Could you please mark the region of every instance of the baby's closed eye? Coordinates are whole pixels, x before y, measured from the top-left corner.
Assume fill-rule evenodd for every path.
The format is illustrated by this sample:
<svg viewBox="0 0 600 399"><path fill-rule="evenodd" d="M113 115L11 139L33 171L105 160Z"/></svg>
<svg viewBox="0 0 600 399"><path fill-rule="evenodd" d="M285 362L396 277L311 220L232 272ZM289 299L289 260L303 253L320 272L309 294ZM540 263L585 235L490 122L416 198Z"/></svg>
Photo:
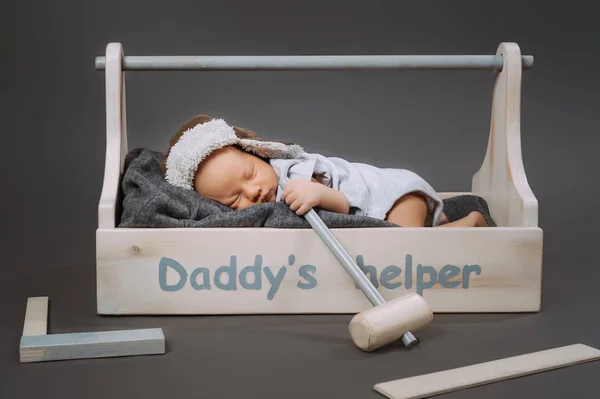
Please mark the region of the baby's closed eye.
<svg viewBox="0 0 600 399"><path fill-rule="evenodd" d="M255 176L256 172L256 166L254 165L252 165L249 169L247 173L247 179L249 180L253 178Z"/></svg>

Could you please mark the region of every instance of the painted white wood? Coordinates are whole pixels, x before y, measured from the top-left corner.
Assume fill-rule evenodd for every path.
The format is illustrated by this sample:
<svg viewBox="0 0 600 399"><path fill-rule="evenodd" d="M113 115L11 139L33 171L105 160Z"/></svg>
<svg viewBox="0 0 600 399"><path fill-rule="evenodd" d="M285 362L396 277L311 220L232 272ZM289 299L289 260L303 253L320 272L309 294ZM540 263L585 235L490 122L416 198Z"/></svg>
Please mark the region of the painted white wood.
<svg viewBox="0 0 600 399"><path fill-rule="evenodd" d="M22 336L34 336L47 334L48 303L49 299L46 295L41 297L32 297L28 298L26 308L23 331Z"/></svg>
<svg viewBox="0 0 600 399"><path fill-rule="evenodd" d="M373 386L376 391L391 399L414 399L432 396L518 377L588 362L600 359L600 350L581 343L515 356L473 365L380 383Z"/></svg>
<svg viewBox="0 0 600 399"><path fill-rule="evenodd" d="M487 149L481 168L474 174L472 181L472 193L485 199L488 203L492 217L499 226L526 227L538 227L538 203L528 183L522 159L520 121L521 109L521 90L522 72L521 55L519 47L516 43L501 43L496 53L503 56L504 64L502 71L494 71L491 124Z"/></svg>
<svg viewBox="0 0 600 399"><path fill-rule="evenodd" d="M27 303L23 332L19 347L20 363L73 359L158 354L165 354L165 341L163 331L157 328L146 329L56 334L47 334L48 297L29 297Z"/></svg>
<svg viewBox="0 0 600 399"><path fill-rule="evenodd" d="M271 313L357 313L372 306L335 257L312 229L231 228L129 229L118 228L97 230L97 312L108 315L137 314L248 314ZM421 293L434 312L508 312L539 311L541 297L542 231L538 228L407 228L331 229L333 233L357 264L376 267L378 290L387 301L411 292ZM235 290L220 289L215 283L215 275L221 266L228 265L233 255L236 267ZM246 266L253 265L258 256L259 261L261 289L244 288L239 275ZM171 267L165 268L165 283L174 288L182 280L181 289L169 291L160 287L160 264L162 258L171 259L179 264L184 273L180 274ZM210 289L202 289L203 274L197 274L202 270L209 274ZM303 275L314 277L317 284L311 287ZM224 285L228 283L228 274L219 276ZM408 276L407 257L411 263L412 277ZM243 280L253 284L253 273ZM430 275L440 277L430 284Z"/></svg>
<svg viewBox="0 0 600 399"><path fill-rule="evenodd" d="M248 228L232 229L116 229L120 189L119 184L127 148L124 75L121 65L123 50L120 43L110 43L106 50L106 92L107 142L104 179L99 206L99 227L97 231L97 305L99 314L222 314L261 313L355 313L366 309L371 305L337 261L312 230ZM427 273L441 274L446 286L453 281L444 273L453 271L446 264L459 266L459 278L466 272L469 287L443 287L440 281L424 290L424 296L434 312L513 312L536 311L540 309L543 235L537 224L537 201L528 185L522 163L520 136L521 54L516 43L502 43L496 52L504 59L503 70L494 73L491 124L488 146L482 166L473 176L472 192L441 192L442 199L467 194L478 195L486 199L499 228L456 229L421 229L409 228L387 229L340 229L334 232L350 254L362 254L368 264L376 264L380 274L385 266L396 265L402 269L399 278L403 283L405 258L408 253L413 256L415 279L417 265L433 266ZM220 290L211 280L212 290L197 290L190 285L189 278L197 267L206 267L212 279L219 266L229 262L230 255L235 255L240 268L253 263L257 253L262 255L264 262L275 274L267 276L261 268L263 285L260 290L246 289L237 282L237 291ZM161 289L158 278L160 260L163 256L180 262L188 277L183 289L171 292ZM301 265L315 264L318 284L313 289L298 287L307 282L299 276ZM416 290L416 281L411 289L379 287L388 300ZM277 273L284 265L288 269L273 298L268 298L271 285L268 278L276 279ZM295 266L287 266L290 253L296 255ZM481 275L472 273L472 265L480 265ZM168 279L177 279L173 272ZM310 274L306 265L303 271Z"/></svg>
<svg viewBox="0 0 600 399"><path fill-rule="evenodd" d="M121 43L108 43L106 50L106 65L105 80L106 102L106 137L107 141L103 185L100 197L98 219L100 228L110 228L115 227L116 213L119 207L117 205L120 181L124 166L124 160L128 150L127 143L125 86L125 75L121 67L121 60L123 56L123 49Z"/></svg>
<svg viewBox="0 0 600 399"><path fill-rule="evenodd" d="M20 347L20 363L77 359L133 356L138 355L165 354L165 344L163 330L158 328L144 329L72 333L31 336L22 336Z"/></svg>

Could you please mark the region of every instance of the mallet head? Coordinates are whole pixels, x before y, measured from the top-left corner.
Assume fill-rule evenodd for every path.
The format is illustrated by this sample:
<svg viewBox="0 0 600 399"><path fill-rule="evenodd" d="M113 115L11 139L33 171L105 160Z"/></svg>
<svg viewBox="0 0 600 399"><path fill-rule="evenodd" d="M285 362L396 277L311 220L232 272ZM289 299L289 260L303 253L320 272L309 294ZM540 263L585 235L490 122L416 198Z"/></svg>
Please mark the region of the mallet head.
<svg viewBox="0 0 600 399"><path fill-rule="evenodd" d="M402 337L404 344L408 347L415 346L418 342L411 333L420 330L433 321L433 314L426 301L419 295L415 293L408 294L368 309L355 315L352 319L349 326L350 334L355 345L363 351L370 352L397 340Z"/></svg>

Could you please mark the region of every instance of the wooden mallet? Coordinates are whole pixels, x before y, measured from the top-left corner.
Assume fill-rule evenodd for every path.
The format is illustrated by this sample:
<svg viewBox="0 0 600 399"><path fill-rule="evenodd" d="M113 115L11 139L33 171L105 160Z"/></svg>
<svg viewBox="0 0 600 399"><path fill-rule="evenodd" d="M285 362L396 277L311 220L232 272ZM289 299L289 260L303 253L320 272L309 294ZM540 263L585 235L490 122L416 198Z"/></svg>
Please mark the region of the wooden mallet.
<svg viewBox="0 0 600 399"><path fill-rule="evenodd" d="M418 331L433 321L433 314L423 297L415 293L410 293L386 302L370 281L335 237L314 210L310 209L303 216L358 285L374 307L366 310L355 315L350 322L349 329L351 337L355 345L363 351L370 352L402 338L402 343L408 348L412 348L420 342L411 331ZM284 177L280 179L279 184L283 190L288 179Z"/></svg>

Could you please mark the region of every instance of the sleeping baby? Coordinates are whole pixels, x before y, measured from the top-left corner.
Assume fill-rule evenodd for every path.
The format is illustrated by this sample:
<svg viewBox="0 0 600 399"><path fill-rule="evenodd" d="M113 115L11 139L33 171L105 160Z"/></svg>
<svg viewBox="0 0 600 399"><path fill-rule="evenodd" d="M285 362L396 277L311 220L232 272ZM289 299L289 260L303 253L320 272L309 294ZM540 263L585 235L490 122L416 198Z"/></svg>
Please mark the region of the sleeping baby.
<svg viewBox="0 0 600 399"><path fill-rule="evenodd" d="M381 168L362 163L349 162L341 158L324 156L305 152L302 147L292 143L263 140L250 130L230 126L223 120L204 115L199 115L184 123L170 141L168 150L161 164L161 169L167 181L174 186L195 191L202 196L238 210L268 202L282 201L299 216L303 215L313 207L334 212L367 216L385 220L402 227L487 227L484 216L475 210L461 219L449 223L444 213L442 200L429 184L418 175L405 169ZM283 175L289 180L282 189L279 185L279 180Z"/></svg>

